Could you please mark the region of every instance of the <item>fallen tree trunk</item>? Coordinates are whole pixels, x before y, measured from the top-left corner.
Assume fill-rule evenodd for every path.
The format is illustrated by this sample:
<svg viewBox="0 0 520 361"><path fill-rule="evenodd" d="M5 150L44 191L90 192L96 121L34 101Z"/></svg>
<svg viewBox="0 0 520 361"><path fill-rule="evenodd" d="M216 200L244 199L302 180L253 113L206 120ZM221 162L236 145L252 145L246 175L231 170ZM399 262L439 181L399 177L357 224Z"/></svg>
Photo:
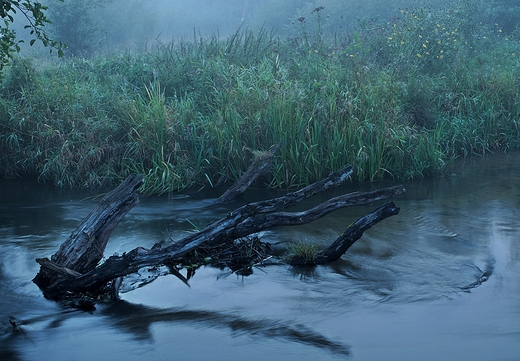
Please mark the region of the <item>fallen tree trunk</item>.
<svg viewBox="0 0 520 361"><path fill-rule="evenodd" d="M90 213L81 224L60 247L50 260L46 259L36 260L42 266L33 281L43 290L62 279L74 278L95 268L103 257L104 251L112 232L122 219L138 202L139 189L145 176L139 175L134 175L129 177L115 189L104 197Z"/></svg>
<svg viewBox="0 0 520 361"><path fill-rule="evenodd" d="M110 256L104 263L97 265L89 261L90 269L83 267L83 262L79 262L82 267L78 267L74 261L59 262L63 259L55 255L50 259L38 259L41 269L39 274L35 279L47 298L59 299L72 293L87 292L95 294L107 291L108 287L124 276L138 271L144 267L165 264L175 264L187 253L203 245L211 246L231 240L235 240L277 226L298 225L311 222L335 210L354 205L367 204L397 195L405 191L403 186L391 187L370 192L356 192L332 198L311 209L301 212L286 212L282 211L318 193L342 183L352 174L352 167L348 166L309 186L281 197L247 204L229 213L223 218L211 224L201 231L188 236L166 247L162 247L162 243L158 243L150 249L139 247L121 255ZM320 253L310 262L293 259L292 264L322 264L336 260L360 237L365 230L385 218L398 213L400 209L390 202L356 222L326 250ZM71 254L65 251L72 247L80 252L84 246L80 241L76 246L72 235L60 249L57 254ZM104 248L103 242L98 242L95 247L98 255ZM46 275L47 282L38 282L40 273ZM129 202L122 202L122 205L129 206Z"/></svg>

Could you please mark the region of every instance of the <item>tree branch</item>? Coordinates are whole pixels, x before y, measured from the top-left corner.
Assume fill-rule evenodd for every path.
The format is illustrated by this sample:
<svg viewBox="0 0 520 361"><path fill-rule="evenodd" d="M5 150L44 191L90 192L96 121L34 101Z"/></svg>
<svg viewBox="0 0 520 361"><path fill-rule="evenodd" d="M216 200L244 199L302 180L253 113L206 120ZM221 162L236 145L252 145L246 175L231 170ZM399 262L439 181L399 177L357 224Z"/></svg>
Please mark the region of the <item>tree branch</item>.
<svg viewBox="0 0 520 361"><path fill-rule="evenodd" d="M50 259L37 259L42 267L34 280L48 298L59 299L73 292L102 292L113 280L137 271L144 267L165 264L176 264L187 253L202 245L213 246L250 235L273 227L305 224L320 218L338 209L354 205L367 204L397 195L405 191L403 185L367 192L355 192L330 199L306 211L298 212L288 212L284 210L318 193L343 183L352 174L352 167L348 166L323 179L297 191L273 199L251 203L238 208L199 232L192 234L164 248L161 242L156 244L150 249L138 247L120 256L116 255L110 257L103 263L98 265L111 232L124 215L138 202L138 189L143 179L142 175L130 177L101 201L78 228ZM364 231L384 218L398 213L399 209L392 203L387 203L356 222L326 250L319 253L311 264L318 264L331 262L337 259L362 235ZM295 258L290 264L303 264Z"/></svg>

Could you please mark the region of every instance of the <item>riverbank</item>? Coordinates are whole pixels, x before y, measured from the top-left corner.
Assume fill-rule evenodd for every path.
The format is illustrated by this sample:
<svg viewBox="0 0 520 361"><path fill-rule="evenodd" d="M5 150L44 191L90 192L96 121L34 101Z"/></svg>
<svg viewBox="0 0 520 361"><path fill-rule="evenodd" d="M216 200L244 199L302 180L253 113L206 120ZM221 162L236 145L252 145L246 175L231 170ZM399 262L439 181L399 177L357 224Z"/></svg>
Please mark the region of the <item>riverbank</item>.
<svg viewBox="0 0 520 361"><path fill-rule="evenodd" d="M295 25L299 31L298 36L278 37L264 31L253 33L242 29L228 39L195 37L191 40L161 44L147 52L122 54L92 59L67 59L49 65L25 58L16 60L2 82L0 105L0 177L31 177L66 188L93 188L117 182L131 173L146 173L145 193L160 193L233 181L249 166L252 157L280 143L271 176L263 179L265 186L283 188L307 185L348 164L355 165L354 182L365 182L388 178L407 179L435 175L454 157L520 149L518 76L520 44L515 34L504 34L499 24L475 26L471 10L459 4L450 9L430 9L402 10L391 23L362 22L355 32L325 35L320 26L325 20L319 10Z"/></svg>

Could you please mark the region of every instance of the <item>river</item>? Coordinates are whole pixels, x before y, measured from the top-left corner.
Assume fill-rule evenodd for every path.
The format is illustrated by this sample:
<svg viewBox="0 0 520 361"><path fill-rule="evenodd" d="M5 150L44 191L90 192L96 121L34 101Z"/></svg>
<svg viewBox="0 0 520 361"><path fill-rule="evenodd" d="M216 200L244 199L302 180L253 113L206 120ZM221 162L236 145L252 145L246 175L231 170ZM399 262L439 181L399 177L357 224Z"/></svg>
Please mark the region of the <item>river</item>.
<svg viewBox="0 0 520 361"><path fill-rule="evenodd" d="M66 192L24 181L0 180L0 360L11 360L250 360L520 360L520 153L456 160L442 177L406 183L407 192L393 199L401 209L400 214L383 221L368 231L337 263L309 269L278 265L255 268L252 275L244 277L213 267L200 268L187 286L173 276L163 276L146 285L121 294L122 301L106 304L101 303L91 312L66 309L44 298L32 281L39 268L34 259L52 254L96 204L92 194L81 192ZM107 247L106 255L127 251L137 246L149 247L164 237L180 238L195 225L204 226L244 202L272 196L275 192L250 191L241 202L211 207L214 192L143 198L115 230ZM281 248L291 241L304 240L326 247L355 219L375 208L376 204L337 211L306 226L277 228L261 234L262 240ZM344 185L298 207L307 207L339 193L376 187L372 185ZM18 329L11 327L10 320L20 325ZM131 289L131 276L124 289Z"/></svg>

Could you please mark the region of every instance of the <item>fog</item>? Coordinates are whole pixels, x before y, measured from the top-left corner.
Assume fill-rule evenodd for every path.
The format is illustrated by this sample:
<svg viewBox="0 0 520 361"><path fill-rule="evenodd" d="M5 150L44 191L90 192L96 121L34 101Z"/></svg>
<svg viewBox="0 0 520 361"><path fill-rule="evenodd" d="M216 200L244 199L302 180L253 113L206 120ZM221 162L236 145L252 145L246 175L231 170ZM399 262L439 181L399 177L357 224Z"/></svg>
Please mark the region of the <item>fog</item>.
<svg viewBox="0 0 520 361"><path fill-rule="evenodd" d="M360 21L375 20L382 22L390 21L399 15L401 9L455 7L468 2L461 0L452 1L444 0L396 0L392 1L378 0L315 0L311 1L291 0L194 0L188 1L168 0L41 0L48 8L46 15L53 22L44 26L51 38L67 44L66 56L92 57L98 55L108 55L123 51L146 51L156 45L182 40L191 40L195 37L226 37L240 29L257 32L262 29L281 38L299 34L303 25L309 31L318 26L325 35L338 34L342 35L357 27ZM506 0L495 0L490 4L477 0L469 8L479 9L478 16L490 24L498 23L505 32L512 33L516 27L520 6L508 6ZM27 21L19 12L13 25L17 32L17 38L25 41L22 45L22 54L38 57L49 53L39 42L29 47L31 36L28 29L24 29Z"/></svg>
<svg viewBox="0 0 520 361"><path fill-rule="evenodd" d="M154 0L150 1L136 0L127 1L115 0L103 10L103 30L114 40L119 39L122 44L141 43L157 40L168 41L172 39L192 37L194 30L205 37L217 34L224 36L234 32L242 26L256 31L262 27L280 33L289 31L295 20L301 17L311 18L311 11L320 6L324 7L322 15L329 31L349 28L356 24L358 18L377 17L383 18L392 15L397 9L413 5L417 1L411 0L399 0L392 3L382 0L363 1L357 0L323 0L302 2L301 0L196 0L191 1L169 0ZM437 0L429 3L442 3Z"/></svg>
<svg viewBox="0 0 520 361"><path fill-rule="evenodd" d="M163 43L183 39L192 39L194 35L207 37L212 36L226 37L241 28L256 31L262 28L281 36L289 34L300 24L296 19L305 18L310 27L317 22L317 13L312 11L319 7L323 7L319 21L324 31L331 33L348 31L357 24L359 19L372 19L387 20L396 15L398 9L422 5L414 0L398 0L391 2L380 0L324 0L303 2L299 0L193 0L189 1L171 0L114 0L110 1L88 0L67 0L63 2L56 0L44 0L49 7L47 15L54 23L47 26L47 30L55 39L66 43L69 47L68 55L89 56L127 50L145 50L159 42ZM27 31L23 29L24 21L19 15L15 24L19 38L29 39ZM38 46L30 48L25 45L23 53L46 53ZM445 0L428 1L428 6L441 6Z"/></svg>

